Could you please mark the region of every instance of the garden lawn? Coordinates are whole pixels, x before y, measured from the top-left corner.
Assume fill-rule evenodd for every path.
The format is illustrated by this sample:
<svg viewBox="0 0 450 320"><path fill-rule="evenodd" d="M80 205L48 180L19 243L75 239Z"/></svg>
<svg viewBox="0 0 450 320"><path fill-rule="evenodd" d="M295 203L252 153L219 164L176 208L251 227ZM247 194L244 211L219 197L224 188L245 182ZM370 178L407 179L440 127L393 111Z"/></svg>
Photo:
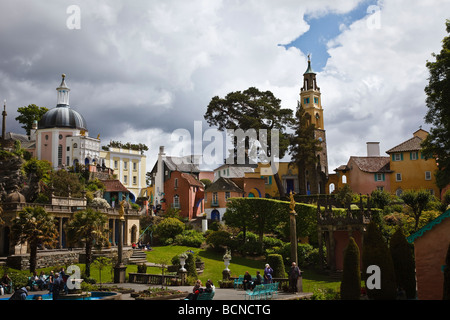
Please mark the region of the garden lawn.
<svg viewBox="0 0 450 320"><path fill-rule="evenodd" d="M165 246L163 247L153 247L152 251L147 252L147 259L149 262L158 263L171 264L171 259L175 256L189 250L193 251L195 255L199 256L205 264L205 268L203 273L199 277L203 284L210 278L217 287L218 281L222 279L222 272L225 268L223 260L223 255L209 250L182 246ZM313 270L303 270L303 292L314 292L318 290L330 290L339 291L340 281L330 280L328 276L319 273ZM232 277L237 277L244 274L247 270L252 276L256 276L256 271L260 271L262 275L266 261L264 260L257 260L244 257L233 256L229 267ZM148 273L156 271L156 268L148 268Z"/></svg>

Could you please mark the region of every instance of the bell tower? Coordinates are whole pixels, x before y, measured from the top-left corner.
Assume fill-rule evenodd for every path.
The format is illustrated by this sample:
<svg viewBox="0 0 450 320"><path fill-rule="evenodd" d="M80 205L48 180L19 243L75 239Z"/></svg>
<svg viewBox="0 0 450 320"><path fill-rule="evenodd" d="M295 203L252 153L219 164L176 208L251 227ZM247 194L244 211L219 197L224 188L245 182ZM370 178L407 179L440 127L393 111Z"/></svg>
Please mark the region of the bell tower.
<svg viewBox="0 0 450 320"><path fill-rule="evenodd" d="M308 67L303 76L303 85L300 91L300 103L305 111L308 125L314 125L314 139L320 141L321 151L316 152L316 158L317 160L315 164L308 165L305 171L305 188L307 194L324 194L329 192L325 188L328 178L328 168L327 151L326 132L324 126L323 110L321 102L321 95L320 88L317 84L316 74L312 69L310 55L308 55Z"/></svg>
<svg viewBox="0 0 450 320"><path fill-rule="evenodd" d="M324 129L323 112L321 101L321 94L320 89L317 85L316 74L312 69L311 64L310 55L308 55L308 67L303 76L303 86L300 93L300 102L306 112L309 116L308 120L310 124L314 124L316 129Z"/></svg>

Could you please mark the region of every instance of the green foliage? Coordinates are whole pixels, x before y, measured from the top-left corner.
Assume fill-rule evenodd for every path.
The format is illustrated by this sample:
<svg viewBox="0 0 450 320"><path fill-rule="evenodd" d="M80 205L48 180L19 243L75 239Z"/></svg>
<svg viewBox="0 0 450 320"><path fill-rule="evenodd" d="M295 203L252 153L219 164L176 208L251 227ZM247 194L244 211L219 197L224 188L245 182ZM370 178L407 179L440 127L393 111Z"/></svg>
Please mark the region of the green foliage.
<svg viewBox="0 0 450 320"><path fill-rule="evenodd" d="M184 230L182 233L175 236L174 243L178 245L195 247L198 248L202 245L205 240L205 239L202 233L198 231L194 230Z"/></svg>
<svg viewBox="0 0 450 320"><path fill-rule="evenodd" d="M391 198L391 194L388 192L384 190L379 190L377 189L371 192L371 200L375 206L376 208L383 209L390 204L392 200Z"/></svg>
<svg viewBox="0 0 450 320"><path fill-rule="evenodd" d="M187 276L190 277L197 278L198 275L196 270L196 266L195 261L196 263L196 257L193 253L188 251L184 253L187 255L184 268L187 270ZM178 254L172 258L171 263L180 267L181 267L179 258L180 254Z"/></svg>
<svg viewBox="0 0 450 320"><path fill-rule="evenodd" d="M359 300L361 292L360 260L360 256L359 249L353 237L350 237L349 242L344 252L344 263L342 279L341 286L341 300Z"/></svg>
<svg viewBox="0 0 450 320"><path fill-rule="evenodd" d="M284 278L286 277L286 273L285 268L283 261L283 257L279 254L269 254L267 258L267 263L270 265L274 272L273 273L273 277L276 278Z"/></svg>
<svg viewBox="0 0 450 320"><path fill-rule="evenodd" d="M51 181L54 191L54 195L58 196L67 197L69 196L69 194L73 197L77 197L81 198L84 187L77 174L63 170L58 170L51 173Z"/></svg>
<svg viewBox="0 0 450 320"><path fill-rule="evenodd" d="M36 267L37 249L38 245L47 246L51 246L55 244L57 239L58 233L55 225L53 216L45 211L42 207L36 206L38 207L26 207L18 213L17 217L12 220L11 235L11 239L14 244L27 242L30 247L30 271L34 272Z"/></svg>
<svg viewBox="0 0 450 320"><path fill-rule="evenodd" d="M156 226L156 232L157 234L163 241L169 239L173 239L179 234L180 234L184 231L185 227L184 223L182 223L179 219L169 217L164 219Z"/></svg>
<svg viewBox="0 0 450 320"><path fill-rule="evenodd" d="M23 124L22 128L26 130L27 135L30 135L34 120L35 121L39 121L42 117L48 110L47 108L43 107L36 106L35 104L30 104L30 105L18 108L17 111L20 114L14 119L17 121L22 124Z"/></svg>
<svg viewBox="0 0 450 320"><path fill-rule="evenodd" d="M404 202L411 210L412 217L415 219L415 226L414 230L416 231L418 230L419 220L421 216L422 212L432 200L432 196L429 191L421 189L423 190L406 190L402 193L400 197Z"/></svg>
<svg viewBox="0 0 450 320"><path fill-rule="evenodd" d="M214 251L219 252L223 252L225 248L230 246L231 244L231 235L229 232L222 230L217 230L219 231L214 231L210 232L206 238L206 242Z"/></svg>
<svg viewBox="0 0 450 320"><path fill-rule="evenodd" d="M92 264L93 266L94 267L98 269L99 273L100 285L102 282L102 270L106 267L110 265L112 260L110 258L104 257L97 257Z"/></svg>
<svg viewBox="0 0 450 320"><path fill-rule="evenodd" d="M450 86L450 36L445 36L442 42L442 51L438 54L432 54L436 61L427 61L426 65L429 71L429 83L425 88L425 92L427 96L426 103L428 111L425 117L425 122L433 125L432 126L429 134L422 144L422 153L427 158L438 158L438 170L436 174L436 183L439 188L443 188L450 183L450 113L447 111L450 110L450 95L448 94ZM446 31L450 34L450 20L446 20Z"/></svg>
<svg viewBox="0 0 450 320"><path fill-rule="evenodd" d="M338 189L338 190L336 194L336 200L340 202L343 207L346 208L350 207L351 204L353 199L353 192L348 184L345 184L342 188Z"/></svg>
<svg viewBox="0 0 450 320"><path fill-rule="evenodd" d="M367 290L368 297L371 299L380 300L392 300L396 298L396 290L397 292L394 268L391 255L388 247L378 226L374 222L370 222L367 228L367 231L364 237L363 244L362 256L363 270L367 270L368 266L375 265L381 269L381 289L375 289ZM366 281L367 274L363 273Z"/></svg>
<svg viewBox="0 0 450 320"><path fill-rule="evenodd" d="M301 269L318 267L319 263L319 252L318 248L314 248L312 245L304 243L299 243L297 246L298 265ZM279 247L275 247L271 249L266 249L266 255L271 254L279 254L283 257L283 261L286 269L291 266L291 258L290 243L286 243Z"/></svg>
<svg viewBox="0 0 450 320"><path fill-rule="evenodd" d="M414 262L413 251L404 234L402 228L398 228L391 238L390 243L390 251L392 259L394 265L395 277L397 281L397 286L403 288L405 291L407 299L414 299L416 296L415 264Z"/></svg>

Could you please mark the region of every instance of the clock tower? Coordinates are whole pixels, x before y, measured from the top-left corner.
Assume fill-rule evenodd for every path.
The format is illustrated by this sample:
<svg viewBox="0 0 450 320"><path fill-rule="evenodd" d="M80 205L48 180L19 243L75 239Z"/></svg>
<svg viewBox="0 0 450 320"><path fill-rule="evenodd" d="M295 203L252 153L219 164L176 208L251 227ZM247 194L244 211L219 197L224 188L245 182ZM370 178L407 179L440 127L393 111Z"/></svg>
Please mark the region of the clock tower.
<svg viewBox="0 0 450 320"><path fill-rule="evenodd" d="M300 92L300 103L305 111L308 125L310 124L314 125L314 138L320 141L321 151L316 152L316 156L317 160L315 164L310 165L306 168L305 175L305 185L307 194L323 194L328 193L325 188L328 178L328 166L327 153L326 134L324 126L323 111L321 100L321 96L320 87L317 86L316 74L312 69L310 55L308 55L308 67L303 76L303 85Z"/></svg>

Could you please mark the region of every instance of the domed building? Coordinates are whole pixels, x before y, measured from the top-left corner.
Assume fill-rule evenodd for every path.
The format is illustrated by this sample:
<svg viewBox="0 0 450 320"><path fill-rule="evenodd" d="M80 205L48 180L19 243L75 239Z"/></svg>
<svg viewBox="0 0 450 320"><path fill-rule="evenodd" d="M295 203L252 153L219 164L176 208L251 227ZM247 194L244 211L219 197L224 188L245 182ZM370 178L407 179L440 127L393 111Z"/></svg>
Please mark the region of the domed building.
<svg viewBox="0 0 450 320"><path fill-rule="evenodd" d="M82 115L69 106L69 94L70 90L66 84L65 80L65 76L63 73L61 83L57 90L57 106L45 113L37 125L35 137L36 141L36 157L41 160L49 160L54 168L61 168L65 166L72 166L78 164L98 164L100 155L100 139L89 137L86 122Z"/></svg>

